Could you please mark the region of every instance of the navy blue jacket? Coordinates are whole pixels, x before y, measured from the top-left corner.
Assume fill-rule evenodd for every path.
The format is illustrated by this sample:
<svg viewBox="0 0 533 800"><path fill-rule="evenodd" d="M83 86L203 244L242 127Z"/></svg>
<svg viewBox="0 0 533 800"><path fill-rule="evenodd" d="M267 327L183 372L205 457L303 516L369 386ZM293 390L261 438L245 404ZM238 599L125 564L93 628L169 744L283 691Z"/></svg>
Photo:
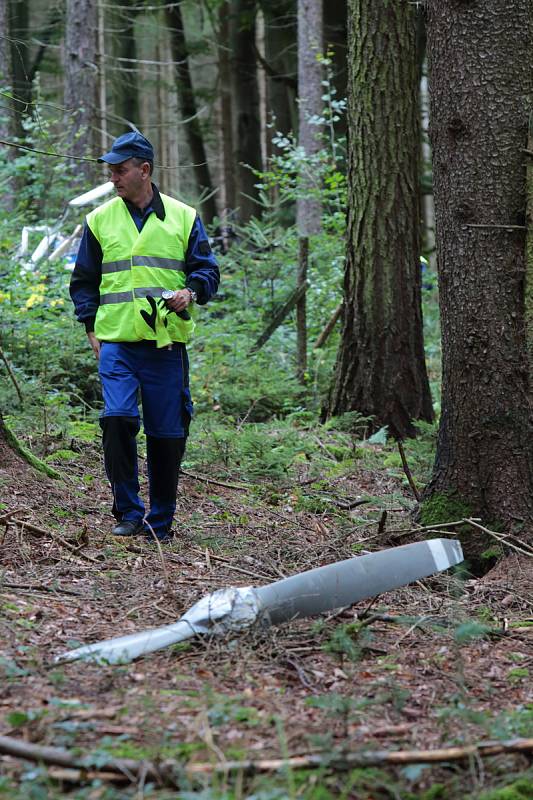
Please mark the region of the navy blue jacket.
<svg viewBox="0 0 533 800"><path fill-rule="evenodd" d="M76 318L85 325L87 333L94 331L94 323L100 300L99 288L101 280L102 250L100 244L86 223L85 224L77 257L70 284L70 294L75 307ZM202 305L206 303L216 294L220 278L218 265L215 257L211 250L206 232L199 216L196 216L190 235L185 258L186 287L196 292L198 304ZM158 188L152 183L153 197L150 205L143 211L124 200L137 227L141 230L150 213L155 213L160 220L165 219L165 210Z"/></svg>

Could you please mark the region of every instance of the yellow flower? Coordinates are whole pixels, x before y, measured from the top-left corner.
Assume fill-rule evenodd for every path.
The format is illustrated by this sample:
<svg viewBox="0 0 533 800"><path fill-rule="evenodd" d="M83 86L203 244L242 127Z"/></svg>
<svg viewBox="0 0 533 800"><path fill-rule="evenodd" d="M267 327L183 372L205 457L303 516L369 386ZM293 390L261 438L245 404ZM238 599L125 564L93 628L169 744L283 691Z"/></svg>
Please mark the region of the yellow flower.
<svg viewBox="0 0 533 800"><path fill-rule="evenodd" d="M31 308L35 305L43 303L44 299L44 295L40 294L32 293L25 303L27 309Z"/></svg>

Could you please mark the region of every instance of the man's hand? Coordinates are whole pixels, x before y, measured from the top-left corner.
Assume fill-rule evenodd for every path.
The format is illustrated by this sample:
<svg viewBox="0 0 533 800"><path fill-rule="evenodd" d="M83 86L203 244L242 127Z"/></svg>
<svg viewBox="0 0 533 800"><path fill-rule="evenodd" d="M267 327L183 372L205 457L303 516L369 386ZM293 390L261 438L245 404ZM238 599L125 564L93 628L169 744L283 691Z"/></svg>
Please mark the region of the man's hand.
<svg viewBox="0 0 533 800"><path fill-rule="evenodd" d="M176 291L171 299L166 300L166 304L169 309L176 312L180 312L186 309L191 302L191 295L188 289L181 289L183 290Z"/></svg>
<svg viewBox="0 0 533 800"><path fill-rule="evenodd" d="M100 347L101 345L100 340L98 340L93 332L87 332L87 336L92 349L97 360L99 359L100 351Z"/></svg>

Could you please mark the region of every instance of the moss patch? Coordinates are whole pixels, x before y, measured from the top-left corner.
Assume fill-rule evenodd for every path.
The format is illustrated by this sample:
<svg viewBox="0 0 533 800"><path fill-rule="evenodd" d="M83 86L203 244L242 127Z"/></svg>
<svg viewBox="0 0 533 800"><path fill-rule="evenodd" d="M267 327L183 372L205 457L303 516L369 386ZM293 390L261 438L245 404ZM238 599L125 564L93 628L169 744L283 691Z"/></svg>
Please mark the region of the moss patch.
<svg viewBox="0 0 533 800"><path fill-rule="evenodd" d="M454 533L460 541L465 555L465 562L469 571L474 575L480 577L489 571L503 554L502 548L495 546L494 539L479 529L475 528L469 524L463 524L457 526L454 530L449 529L449 533ZM480 515L456 492L434 493L422 503L419 510L418 519L423 525L429 527L444 523L449 523L478 516ZM501 523L483 521L484 526L492 530L501 530Z"/></svg>
<svg viewBox="0 0 533 800"><path fill-rule="evenodd" d="M473 516L473 509L455 493L436 493L422 503L419 517L422 524L428 526L456 521Z"/></svg>
<svg viewBox="0 0 533 800"><path fill-rule="evenodd" d="M520 778L520 779L507 786L484 793L478 796L478 800L533 800L533 785L530 778Z"/></svg>

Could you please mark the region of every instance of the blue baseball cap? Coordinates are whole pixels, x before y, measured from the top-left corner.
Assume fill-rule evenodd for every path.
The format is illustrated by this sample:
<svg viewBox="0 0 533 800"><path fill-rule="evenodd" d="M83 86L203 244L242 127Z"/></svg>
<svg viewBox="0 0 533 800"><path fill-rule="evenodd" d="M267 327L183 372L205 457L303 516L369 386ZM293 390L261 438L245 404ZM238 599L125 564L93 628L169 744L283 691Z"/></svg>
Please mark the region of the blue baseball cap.
<svg viewBox="0 0 533 800"><path fill-rule="evenodd" d="M151 143L139 132L134 131L122 135L115 139L110 151L97 159L100 162L105 162L109 164L119 164L131 158L140 158L147 161L154 162L154 152Z"/></svg>

